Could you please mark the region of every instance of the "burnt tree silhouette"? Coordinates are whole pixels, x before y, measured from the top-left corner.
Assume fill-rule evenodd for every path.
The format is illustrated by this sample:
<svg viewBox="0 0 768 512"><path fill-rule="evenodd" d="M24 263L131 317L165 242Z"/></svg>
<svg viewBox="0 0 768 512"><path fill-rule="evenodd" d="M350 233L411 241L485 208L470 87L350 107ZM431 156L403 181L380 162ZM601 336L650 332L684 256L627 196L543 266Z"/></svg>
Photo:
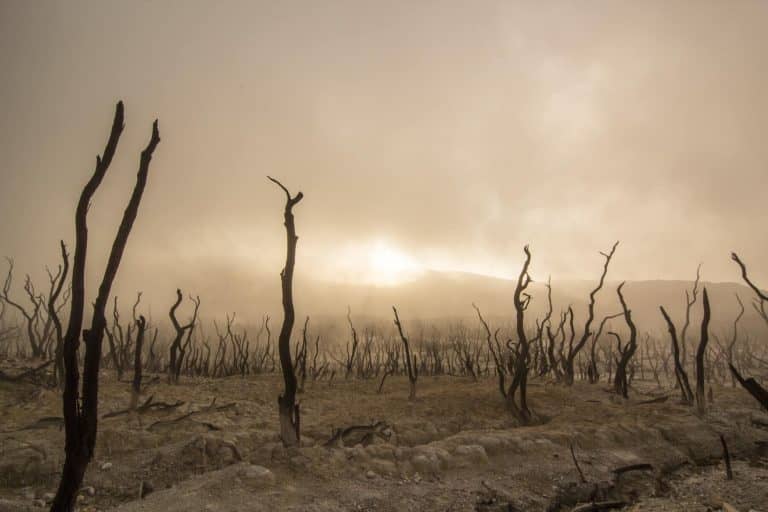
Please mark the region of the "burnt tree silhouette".
<svg viewBox="0 0 768 512"><path fill-rule="evenodd" d="M729 364L730 371L743 388L749 392L767 411L768 409L768 391L764 388L753 378L749 378L745 379L737 370L733 364ZM746 266L736 253L732 253L731 257L740 267L742 278L757 296L758 303L754 305L755 309L768 324L768 314L766 314L765 306L768 301L768 296L756 285L751 281L748 275Z"/></svg>
<svg viewBox="0 0 768 512"><path fill-rule="evenodd" d="M411 401L416 398L416 385L418 378L418 374L419 370L417 365L416 356L411 354L409 340L404 334L397 310L394 305L392 308L394 313L396 326L404 348L404 354L405 364L409 381L409 395L408 399Z"/></svg>
<svg viewBox="0 0 768 512"><path fill-rule="evenodd" d="M25 318L28 341L34 358L42 358L46 355L42 346L43 344L39 337L35 327L39 319L40 311L42 304L37 295L29 275L27 275L25 280L24 289L32 306L29 310L25 307L11 298L9 294L13 278L14 260L10 258L6 258L9 266L8 272L1 291L0 292L0 297L3 301L16 309Z"/></svg>
<svg viewBox="0 0 768 512"><path fill-rule="evenodd" d="M499 392L506 400L507 394L505 383L506 371L503 359L502 351L500 345L494 346L492 342L492 335L489 325L483 317L479 308L473 303L472 306L476 310L479 319L486 333L486 340L489 354L492 356L497 374Z"/></svg>
<svg viewBox="0 0 768 512"><path fill-rule="evenodd" d="M744 378L731 363L729 367L732 374L744 389L748 391L762 406L768 412L768 391L761 386L754 378Z"/></svg>
<svg viewBox="0 0 768 512"><path fill-rule="evenodd" d="M63 354L65 379L62 403L65 429L65 459L60 483L50 510L56 512L74 510L77 494L80 487L88 464L93 456L97 432L98 381L102 342L106 326L105 309L109 294L138 211L139 206L146 184L149 166L153 153L160 140L157 119L153 124L151 139L141 154L139 169L133 193L125 210L112 247L95 302L90 329L82 331L83 340L86 348L83 371L82 400L80 404L78 354L85 302L85 268L88 236L87 215L91 199L101 183L112 161L123 127L123 103L118 101L110 135L102 156L97 156L94 173L85 186L78 202L75 215L75 247L72 271L72 298L68 325L64 340Z"/></svg>
<svg viewBox="0 0 768 512"><path fill-rule="evenodd" d="M138 402L141 387L142 373L142 351L146 328L146 318L141 314L135 321L137 332L137 336L134 357L134 373L132 383L131 409L135 408Z"/></svg>
<svg viewBox="0 0 768 512"><path fill-rule="evenodd" d="M50 294L48 302L48 313L54 325L56 339L56 343L54 355L54 364L55 380L58 385L63 385L64 381L63 350L63 346L64 338L62 325L58 313L58 309L56 303L68 275L69 267L69 255L66 249L64 242L60 240L60 245L62 260L62 264L57 284Z"/></svg>
<svg viewBox="0 0 768 512"><path fill-rule="evenodd" d="M582 335L576 345L570 344L568 351L563 361L564 381L566 385L572 385L575 377L574 362L578 354L592 335L591 329L591 325L594 320L595 311L596 295L603 287L607 273L609 265L619 243L617 240L609 253L599 252L605 259L602 273L598 285L590 292L587 317Z"/></svg>
<svg viewBox="0 0 768 512"><path fill-rule="evenodd" d="M268 176L268 179L280 187L286 195L286 202L284 212L284 224L286 231L287 248L285 265L281 273L282 301L284 316L282 325L278 340L278 349L285 387L283 394L278 397L278 403L280 427L280 433L284 447L293 447L298 446L300 433L300 413L298 404L296 403L297 381L294 371L290 343L291 334L295 319L292 284L295 262L296 247L298 239L295 228L293 207L303 199L303 193L299 192L293 197L286 187L276 179Z"/></svg>
<svg viewBox="0 0 768 512"><path fill-rule="evenodd" d="M195 306L192 318L190 322L182 326L176 317L176 312L182 300L182 293L180 289L176 289L176 300L168 313L175 331L175 335L170 347L168 377L170 383L178 383L185 353L190 343L192 334L196 323L200 304L200 297L195 298L189 297ZM182 342L186 334L186 339L182 346Z"/></svg>
<svg viewBox="0 0 768 512"><path fill-rule="evenodd" d="M351 317L351 309L348 305L347 319L349 324L352 337L352 345L350 351L349 343L347 344L346 353L347 358L346 359L345 379L349 379L352 373L357 350L359 343L357 332L353 324Z"/></svg>
<svg viewBox="0 0 768 512"><path fill-rule="evenodd" d="M706 410L705 377L704 358L709 338L709 324L711 316L709 299L706 287L704 287L702 296L703 308L703 315L702 319L700 340L696 355L696 391L695 395L697 410L698 414L703 414Z"/></svg>
<svg viewBox="0 0 768 512"><path fill-rule="evenodd" d="M754 308L767 324L768 322L768 312L766 312L766 303L768 303L768 295L752 282L748 276L747 270L746 266L736 253L731 253L732 260L736 262L740 268L742 278L747 285L751 288L757 297L757 301L753 304Z"/></svg>
<svg viewBox="0 0 768 512"><path fill-rule="evenodd" d="M674 323L662 305L660 310L667 324L671 340L676 380L681 392L681 399L684 404L688 405L692 405L694 400L688 377L681 359L680 348L677 335L677 331Z"/></svg>
<svg viewBox="0 0 768 512"><path fill-rule="evenodd" d="M624 315L624 312L605 316L601 322L599 328L592 338L590 350L590 357L587 369L587 374L589 384L594 384L598 383L600 379L600 375L597 362L597 346L607 323L612 320Z"/></svg>
<svg viewBox="0 0 768 512"><path fill-rule="evenodd" d="M683 367L687 364L688 360L687 343L687 334L691 319L691 313L692 309L698 300L700 282L701 278L701 264L697 265L696 278L690 293L686 290L685 294L686 300L685 319L681 331L679 340L681 348L681 356Z"/></svg>
<svg viewBox="0 0 768 512"><path fill-rule="evenodd" d="M507 405L511 412L521 423L526 424L530 422L532 415L527 403L527 379L529 368L529 341L525 329L524 321L525 313L530 303L531 296L525 292L532 280L528 272L531 259L531 254L528 246L524 246L525 260L518 278L513 298L513 302L516 313L516 331L518 342L514 350L513 359L508 366L512 372L510 384L506 394ZM519 391L519 400L517 397Z"/></svg>
<svg viewBox="0 0 768 512"><path fill-rule="evenodd" d="M614 391L619 394L624 398L628 398L628 380L627 371L628 365L637 348L637 330L631 315L631 310L628 309L622 290L625 283L623 282L617 287L617 293L622 309L624 318L629 329L630 335L629 339L626 345L622 347L620 336L613 332L608 333L617 338L619 356L614 381Z"/></svg>
<svg viewBox="0 0 768 512"><path fill-rule="evenodd" d="M592 343L589 349L589 362L587 366L587 381L591 384L597 384L600 380L600 371L597 366L597 345L603 335L603 331L605 330L605 325L612 320L624 315L624 313L615 313L617 314L604 316L603 319L600 323L600 327L597 328L597 332L592 337Z"/></svg>

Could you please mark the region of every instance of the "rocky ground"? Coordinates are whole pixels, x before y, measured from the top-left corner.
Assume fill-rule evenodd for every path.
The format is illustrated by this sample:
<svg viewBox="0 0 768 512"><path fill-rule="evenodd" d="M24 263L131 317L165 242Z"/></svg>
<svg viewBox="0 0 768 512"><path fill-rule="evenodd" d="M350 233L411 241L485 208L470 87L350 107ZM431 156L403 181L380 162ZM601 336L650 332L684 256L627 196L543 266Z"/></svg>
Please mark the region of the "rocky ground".
<svg viewBox="0 0 768 512"><path fill-rule="evenodd" d="M703 419L677 401L677 394L637 381L629 401L620 400L601 385L578 383L570 389L535 379L530 388L530 401L542 423L520 428L505 410L494 381L446 377L419 379L417 400L408 402L406 379L388 378L382 394L377 394L378 381L308 382L302 397L302 448L289 452L282 448L277 435L276 399L282 382L278 376L183 381L173 386L148 376L150 383L141 401L156 405L139 414L121 414L101 420L95 460L90 464L79 503L81 510L150 511L474 511L569 511L589 502L624 502L626 511L768 511L768 417L742 389L714 388L714 403ZM55 489L64 451L59 392L24 384L0 382L0 511L40 510ZM111 373L102 374L100 415L124 410L129 404L129 382L117 382ZM349 446L325 447L335 428L369 424L386 422L371 439L348 437ZM734 480L726 480L719 435L724 434L733 458ZM643 469L621 473L613 471L632 464L650 464ZM666 394L671 396L665 402L641 403ZM584 475L582 480L571 455L570 446Z"/></svg>

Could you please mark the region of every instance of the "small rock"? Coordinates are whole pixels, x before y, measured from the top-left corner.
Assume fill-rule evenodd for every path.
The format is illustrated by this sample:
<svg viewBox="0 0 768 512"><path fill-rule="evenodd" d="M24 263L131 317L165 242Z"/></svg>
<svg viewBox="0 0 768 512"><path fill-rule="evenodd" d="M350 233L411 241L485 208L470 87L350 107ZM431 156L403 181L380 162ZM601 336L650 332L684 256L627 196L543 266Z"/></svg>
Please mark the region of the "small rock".
<svg viewBox="0 0 768 512"><path fill-rule="evenodd" d="M114 465L110 462L104 462L100 467L101 470L106 471L110 470L113 466Z"/></svg>
<svg viewBox="0 0 768 512"><path fill-rule="evenodd" d="M457 456L465 458L476 463L488 463L488 458L487 453L483 447L479 445L461 445L455 448L455 453Z"/></svg>
<svg viewBox="0 0 768 512"><path fill-rule="evenodd" d="M88 487L84 487L82 490L85 494L91 497L95 496L96 492L95 488L92 486L86 486Z"/></svg>
<svg viewBox="0 0 768 512"><path fill-rule="evenodd" d="M45 493L42 498L43 499L45 503L51 503L53 500L55 496L53 493L47 492L49 493Z"/></svg>
<svg viewBox="0 0 768 512"><path fill-rule="evenodd" d="M413 477L413 482L418 484L419 483L421 482L422 478L420 474L419 473L415 473Z"/></svg>
<svg viewBox="0 0 768 512"><path fill-rule="evenodd" d="M46 502L44 500L40 499L36 499L32 501L32 504L34 507L43 508L46 506Z"/></svg>
<svg viewBox="0 0 768 512"><path fill-rule="evenodd" d="M248 466L239 471L239 475L244 481L253 486L259 487L263 487L271 485L275 483L275 477L272 471L262 466L254 465L248 465Z"/></svg>
<svg viewBox="0 0 768 512"><path fill-rule="evenodd" d="M373 479L377 476L375 472L371 470L368 470L366 473L365 477L369 479Z"/></svg>

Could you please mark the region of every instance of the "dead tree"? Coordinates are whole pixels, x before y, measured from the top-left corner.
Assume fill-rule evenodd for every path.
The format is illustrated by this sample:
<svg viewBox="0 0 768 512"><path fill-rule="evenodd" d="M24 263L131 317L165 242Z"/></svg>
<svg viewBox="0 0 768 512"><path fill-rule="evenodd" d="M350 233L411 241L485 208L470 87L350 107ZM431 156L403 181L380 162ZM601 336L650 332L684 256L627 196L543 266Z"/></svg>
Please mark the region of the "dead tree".
<svg viewBox="0 0 768 512"><path fill-rule="evenodd" d="M768 412L768 390L764 389L754 378L744 378L733 365L729 365L730 371L743 388L751 394L762 406Z"/></svg>
<svg viewBox="0 0 768 512"><path fill-rule="evenodd" d="M686 290L685 294L686 298L686 303L685 318L680 337L681 352L682 352L681 356L683 367L687 364L688 360L687 343L687 334L691 318L691 312L698 299L701 274L701 263L697 268L695 281L692 289L690 293Z"/></svg>
<svg viewBox="0 0 768 512"><path fill-rule="evenodd" d="M600 378L597 362L597 356L596 349L605 327L606 323L611 320L624 315L624 313L617 313L617 314L605 316L601 322L597 332L593 335L590 350L590 359L587 371L587 375L589 383L592 384L599 382Z"/></svg>
<svg viewBox="0 0 768 512"><path fill-rule="evenodd" d="M694 400L693 393L691 389L687 373L681 360L681 355L678 341L676 328L674 323L662 305L660 310L667 324L671 340L676 380L681 392L681 398L683 403L687 405L692 405Z"/></svg>
<svg viewBox="0 0 768 512"><path fill-rule="evenodd" d="M118 297L115 295L113 306L113 323L111 331L109 328L105 329L105 334L107 338L113 363L115 367L118 381L122 380L124 369L124 362L121 356L123 349L123 341L122 328L120 325L118 307ZM117 345L115 342L117 337Z"/></svg>
<svg viewBox="0 0 768 512"><path fill-rule="evenodd" d="M576 345L570 344L565 359L563 360L564 378L565 385L572 385L574 381L574 362L578 354L592 335L591 329L591 325L594 320L596 297L597 293L601 290L604 284L609 265L619 243L617 240L609 253L600 252L605 259L602 273L597 286L590 292L587 315L582 335Z"/></svg>
<svg viewBox="0 0 768 512"><path fill-rule="evenodd" d="M739 328L739 323L745 312L744 304L738 294L736 294L736 299L739 306L739 312L734 320L732 334L731 338L724 350L724 352L728 365L734 365L734 351L737 340L738 342ZM731 381L732 387L736 387L736 381L735 376L731 373Z"/></svg>
<svg viewBox="0 0 768 512"><path fill-rule="evenodd" d="M311 317L307 316L302 331L301 343L297 351L296 360L294 364L294 370L297 374L298 384L297 393L303 393L307 375L307 357L308 355L307 340L308 322Z"/></svg>
<svg viewBox="0 0 768 512"><path fill-rule="evenodd" d="M696 404L698 413L703 415L706 410L705 379L705 374L704 359L709 338L709 324L711 316L709 299L706 287L704 287L702 296L703 306L703 315L702 319L700 340L696 355Z"/></svg>
<svg viewBox="0 0 768 512"><path fill-rule="evenodd" d="M200 304L200 297L194 298L190 296L190 300L194 303L194 310L192 318L189 323L182 326L176 317L176 311L182 300L182 293L180 289L176 289L176 294L177 297L169 312L169 316L175 331L175 336L170 346L168 375L169 383L178 383L184 357L187 348L191 340L191 336L196 323ZM185 339L184 346L181 342Z"/></svg>
<svg viewBox="0 0 768 512"><path fill-rule="evenodd" d="M32 357L41 358L46 355L42 348L35 327L39 319L41 304L36 293L30 277L27 275L25 280L24 289L31 303L31 308L25 307L11 298L9 293L13 278L14 260L6 257L9 267L3 286L0 297L3 301L16 309L25 318L28 341L32 352Z"/></svg>
<svg viewBox="0 0 768 512"><path fill-rule="evenodd" d="M63 346L64 338L62 325L59 316L59 308L57 308L56 303L68 275L69 265L69 255L63 240L60 243L62 262L57 283L49 295L48 304L48 314L54 325L56 340L54 355L54 379L58 385L62 385L64 381L63 350Z"/></svg>
<svg viewBox="0 0 768 512"><path fill-rule="evenodd" d="M142 315L135 321L137 333L136 343L134 357L134 373L132 382L131 409L136 407L140 393L142 376L142 351L146 328L146 318Z"/></svg>
<svg viewBox="0 0 768 512"><path fill-rule="evenodd" d="M618 334L612 332L611 334L617 339L619 356L617 362L617 366L614 383L614 391L619 394L624 398L628 398L628 389L629 385L627 373L627 367L634 354L637 349L637 330L631 315L631 310L628 309L622 290L625 283L623 282L617 287L617 293L622 309L624 318L629 330L630 336L626 345L622 348L621 339Z"/></svg>
<svg viewBox="0 0 768 512"><path fill-rule="evenodd" d="M352 373L352 371L355 360L357 349L359 344L357 332L353 324L351 317L351 309L348 305L347 319L349 324L352 337L352 342L351 351L348 343L346 348L345 379L348 379Z"/></svg>
<svg viewBox="0 0 768 512"><path fill-rule="evenodd" d="M526 424L531 421L532 415L527 403L527 379L529 368L529 342L525 327L525 313L530 303L531 297L526 291L532 280L528 272L531 259L531 254L528 246L524 246L525 260L517 281L513 297L513 303L516 314L516 329L517 341L508 366L512 372L511 381L506 394L507 405L510 411L521 423Z"/></svg>
<svg viewBox="0 0 768 512"><path fill-rule="evenodd" d="M730 369L732 374L744 389L748 391L767 411L768 409L768 390L764 389L754 378L743 378L733 364L729 364ZM740 267L742 278L753 291L757 297L758 303L755 308L761 315L764 320L768 323L768 315L765 314L765 305L768 301L768 296L756 285L751 281L748 275L746 266L736 253L732 253L731 257Z"/></svg>
<svg viewBox="0 0 768 512"><path fill-rule="evenodd" d="M497 375L499 392L506 400L506 385L505 387L506 370L504 362L504 357L501 351L500 347L495 347L492 341L492 335L489 325L483 317L479 308L473 303L472 306L476 310L479 319L484 329L486 336L486 341L489 353L493 359Z"/></svg>
<svg viewBox="0 0 768 512"><path fill-rule="evenodd" d="M418 379L419 371L417 364L416 356L411 354L410 344L408 339L405 335L398 314L397 310L394 305L392 308L395 316L395 326L396 326L404 348L404 354L405 364L409 381L409 400L415 400L416 396L416 384Z"/></svg>
<svg viewBox="0 0 768 512"><path fill-rule="evenodd" d="M297 381L293 368L290 343L291 334L295 320L295 314L293 302L293 278L297 240L293 211L293 207L301 201L303 197L302 191L292 197L286 187L276 179L269 177L267 178L280 187L286 195L286 202L284 212L284 224L286 231L287 248L285 265L281 273L282 301L284 316L278 342L279 355L284 381L284 393L278 397L278 402L280 425L280 433L284 447L293 447L299 444L300 413L298 404L296 403Z"/></svg>
<svg viewBox="0 0 768 512"><path fill-rule="evenodd" d="M63 411L65 431L65 457L60 484L51 506L51 512L69 512L74 510L77 494L82 482L88 464L93 456L96 441L98 414L98 385L102 343L106 325L105 310L108 297L138 211L139 206L146 184L149 166L154 150L160 141L157 120L153 124L151 140L141 154L136 184L123 216L112 246L94 306L91 327L82 332L85 349L82 390L82 400L80 400L80 374L78 364L78 353L84 313L85 295L85 270L88 230L87 225L87 214L90 202L110 165L123 129L123 103L118 102L110 135L102 157L97 157L94 173L83 189L75 214L75 247L72 271L72 296L68 327L64 339L63 355L65 374L63 397Z"/></svg>

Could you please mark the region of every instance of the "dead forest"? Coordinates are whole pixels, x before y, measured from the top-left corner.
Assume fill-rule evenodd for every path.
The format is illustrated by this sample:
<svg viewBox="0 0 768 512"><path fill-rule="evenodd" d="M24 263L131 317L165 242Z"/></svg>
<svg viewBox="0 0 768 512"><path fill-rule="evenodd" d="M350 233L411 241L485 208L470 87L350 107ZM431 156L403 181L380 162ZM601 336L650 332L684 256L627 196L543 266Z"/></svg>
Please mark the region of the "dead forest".
<svg viewBox="0 0 768 512"><path fill-rule="evenodd" d="M311 316L297 317L294 269L303 264L300 244L303 193L274 177L264 177L264 185L284 197L285 262L280 274L283 314L274 318L262 312L246 312L258 323L239 322L245 311L212 320L204 316L206 298L183 286L151 301L166 300L164 314L148 315L143 293L121 298L112 293L146 187L152 187L152 154L163 149L157 120L148 130L149 140L140 155L136 181L115 236L95 298L85 293L89 225L100 223L87 208L109 170L124 128L123 102L116 106L107 142L85 184L74 210L74 240L60 242L46 282L34 282L9 254L0 296L0 449L0 510L260 510L572 510L764 510L768 499L768 294L749 274L760 262L747 262L732 252L734 279L745 286L727 334L711 329L710 316L721 305L711 299L700 269L679 304L657 304L666 332L655 333L636 323L624 283L612 285L611 262L622 254L621 243L595 249L594 284L582 309L554 307L552 294L557 282L546 282L546 295L531 293L537 248L525 246L514 256L521 264L505 320L489 316L467 296L467 320L429 325L414 322L395 303L377 319L356 318L356 312L342 305L334 330L316 327ZM761 332L748 332L741 323L746 311L756 312L765 323ZM621 306L607 316L597 311L606 300ZM537 302L544 314L532 314L531 303ZM708 494L689 489L719 489ZM682 306L684 316L669 314Z"/></svg>

